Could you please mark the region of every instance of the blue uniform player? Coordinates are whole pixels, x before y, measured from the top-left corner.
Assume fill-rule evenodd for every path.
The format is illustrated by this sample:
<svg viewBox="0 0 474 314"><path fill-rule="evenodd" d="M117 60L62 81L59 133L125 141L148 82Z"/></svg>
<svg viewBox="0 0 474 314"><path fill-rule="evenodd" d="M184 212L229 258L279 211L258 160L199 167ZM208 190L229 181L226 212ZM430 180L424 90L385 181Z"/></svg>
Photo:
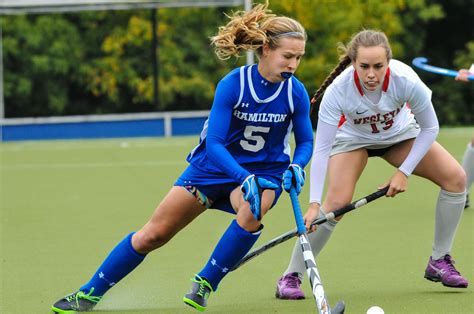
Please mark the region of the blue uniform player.
<svg viewBox="0 0 474 314"><path fill-rule="evenodd" d="M303 85L294 77L275 83L267 80L259 72L257 64L236 69L227 75L218 85L213 106L210 115L201 134L200 144L188 155L189 167L175 183L190 190L195 186L209 198L203 202L208 202L208 206L215 203L214 207L234 213L228 195L234 189L252 175L280 185L281 175L287 168L290 161L290 149L288 141L293 125L296 134L304 134L304 141L310 140L307 112L307 95ZM294 164L306 164L309 142L296 147ZM275 201L280 193L279 189L274 188L276 194Z"/></svg>
<svg viewBox="0 0 474 314"><path fill-rule="evenodd" d="M309 117L309 98L301 82L293 76L305 51L306 34L300 23L288 17L280 17L272 14L266 3L257 5L247 12L236 12L227 25L220 28L218 34L212 38L218 57L224 59L239 55L244 50L255 50L259 58L258 64L243 67L233 70L219 82L209 118L204 125L199 144L188 156L189 165L157 208L150 219L141 229L126 236L110 253L89 281L76 292L66 296L55 303L51 309L57 313L70 313L91 310L102 298L105 293L140 264L148 253L164 245L177 233L208 208L213 208L237 214L219 241L209 260L192 280L191 290L182 298L185 303L201 311L205 310L210 293L216 290L221 280L250 249L258 238L263 228L260 220L276 202L283 188L288 191L293 187L299 192L304 182L304 168L311 157L313 142L313 134ZM293 130L296 144L292 160L289 139Z"/></svg>

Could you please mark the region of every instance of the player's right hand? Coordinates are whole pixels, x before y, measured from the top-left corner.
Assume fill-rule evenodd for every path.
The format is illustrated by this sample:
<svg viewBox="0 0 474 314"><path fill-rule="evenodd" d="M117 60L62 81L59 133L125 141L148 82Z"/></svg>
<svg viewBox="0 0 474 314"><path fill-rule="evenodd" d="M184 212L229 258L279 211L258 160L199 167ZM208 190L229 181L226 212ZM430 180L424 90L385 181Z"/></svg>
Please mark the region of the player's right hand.
<svg viewBox="0 0 474 314"><path fill-rule="evenodd" d="M241 189L245 201L249 202L251 211L256 220L261 221L261 200L262 194L264 189L269 189L273 190L278 189L278 185L270 181L263 178L258 178L254 175L251 175L246 178L242 184Z"/></svg>
<svg viewBox="0 0 474 314"><path fill-rule="evenodd" d="M290 164L287 170L284 172L283 177L283 186L285 190L285 191L290 192L291 188L294 187L297 194L298 195L300 194L303 184L304 186L305 180L305 172L303 168L297 164Z"/></svg>

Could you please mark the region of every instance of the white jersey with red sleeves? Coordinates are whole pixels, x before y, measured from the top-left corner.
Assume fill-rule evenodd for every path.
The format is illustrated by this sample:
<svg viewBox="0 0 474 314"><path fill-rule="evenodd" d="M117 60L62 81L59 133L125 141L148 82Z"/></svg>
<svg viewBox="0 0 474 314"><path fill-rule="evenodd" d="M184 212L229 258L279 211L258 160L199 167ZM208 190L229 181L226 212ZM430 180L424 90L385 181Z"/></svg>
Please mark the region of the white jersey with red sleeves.
<svg viewBox="0 0 474 314"><path fill-rule="evenodd" d="M397 60L392 59L389 63L382 85L382 94L378 103L374 104L364 93L364 88L353 66L348 67L335 79L325 92L319 111L319 119L331 125L340 125L336 137L353 137L382 140L392 137L400 132L414 120L412 112L416 114L424 110L427 106L431 106L431 90L423 83L415 72L407 65Z"/></svg>

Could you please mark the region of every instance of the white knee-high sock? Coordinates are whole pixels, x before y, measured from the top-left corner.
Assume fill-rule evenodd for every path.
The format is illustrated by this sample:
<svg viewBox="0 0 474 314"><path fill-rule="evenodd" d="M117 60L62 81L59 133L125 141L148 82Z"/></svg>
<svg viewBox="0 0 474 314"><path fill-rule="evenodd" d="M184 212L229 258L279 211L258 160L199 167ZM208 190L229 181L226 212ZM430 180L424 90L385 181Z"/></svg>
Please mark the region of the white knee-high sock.
<svg viewBox="0 0 474 314"><path fill-rule="evenodd" d="M337 220L329 220L329 221L319 226L316 231L308 235L309 241L315 258L316 258L328 241L337 223ZM303 257L301 246L299 240L297 240L294 246L291 258L288 266L284 274L292 273L296 272L302 281L306 270ZM321 207L319 217L324 217L325 213Z"/></svg>
<svg viewBox="0 0 474 314"><path fill-rule="evenodd" d="M464 210L464 205L466 196L466 192L459 193L449 192L441 189L438 199L436 210L435 233L432 251L432 258L436 260L442 257L450 252L452 247L457 228Z"/></svg>
<svg viewBox="0 0 474 314"><path fill-rule="evenodd" d="M464 154L462 165L466 173L467 178L466 183L466 189L469 194L469 192L470 188L474 180L474 148L471 143L469 143Z"/></svg>

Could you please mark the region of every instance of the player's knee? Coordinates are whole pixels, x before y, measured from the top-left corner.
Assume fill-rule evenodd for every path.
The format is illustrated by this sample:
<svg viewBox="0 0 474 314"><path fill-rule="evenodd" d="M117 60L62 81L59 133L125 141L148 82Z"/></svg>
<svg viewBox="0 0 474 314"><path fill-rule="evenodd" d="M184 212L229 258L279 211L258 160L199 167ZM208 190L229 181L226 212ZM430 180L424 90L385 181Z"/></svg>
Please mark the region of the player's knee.
<svg viewBox="0 0 474 314"><path fill-rule="evenodd" d="M446 187L442 187L446 190L452 192L461 192L465 191L466 187L466 181L467 177L465 172L463 168L459 166L456 171L453 175L449 177L448 183Z"/></svg>
<svg viewBox="0 0 474 314"><path fill-rule="evenodd" d="M252 221L242 222L242 224L241 224L238 219L238 223L240 227L248 232L252 233L257 231L260 230L262 224L258 221L254 220Z"/></svg>
<svg viewBox="0 0 474 314"><path fill-rule="evenodd" d="M458 177L459 182L458 182L460 190L463 191L466 189L467 175L464 169L462 167L460 170L459 179Z"/></svg>
<svg viewBox="0 0 474 314"><path fill-rule="evenodd" d="M143 253L148 253L162 246L168 242L172 238L172 234L162 229L152 230L145 228L143 228L135 234L133 241L134 247L138 252Z"/></svg>
<svg viewBox="0 0 474 314"><path fill-rule="evenodd" d="M254 231L259 229L261 222L257 220L256 220L251 211L249 206L244 206L239 209L236 219L240 227L249 232L254 232ZM265 214L266 210L265 211L262 207L262 218Z"/></svg>

